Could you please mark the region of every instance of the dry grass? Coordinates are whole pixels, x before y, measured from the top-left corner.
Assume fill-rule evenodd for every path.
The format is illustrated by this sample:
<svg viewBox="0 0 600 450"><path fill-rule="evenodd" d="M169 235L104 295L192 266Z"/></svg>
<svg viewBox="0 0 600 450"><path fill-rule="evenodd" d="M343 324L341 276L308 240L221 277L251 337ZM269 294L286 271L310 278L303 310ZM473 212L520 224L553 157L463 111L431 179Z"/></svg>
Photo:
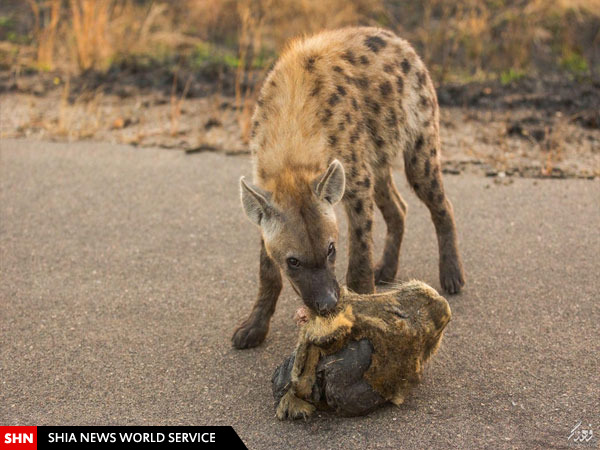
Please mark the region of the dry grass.
<svg viewBox="0 0 600 450"><path fill-rule="evenodd" d="M40 6L33 0L27 0L30 6L34 17L34 26L33 33L38 44L37 49L37 62L40 67L51 69L53 68L53 57L58 23L60 18L61 0L52 0L48 3L49 21L43 25L41 23L41 15Z"/></svg>
<svg viewBox="0 0 600 450"><path fill-rule="evenodd" d="M170 125L171 123L170 132L170 136L176 136L179 131L179 122L181 115L181 111L182 105L187 94L192 80L191 76L188 76L181 94L178 98L177 94L178 74L176 71L173 78L173 82L171 91L170 102L171 107L170 112Z"/></svg>
<svg viewBox="0 0 600 450"><path fill-rule="evenodd" d="M104 95L99 91L86 92L72 99L71 83L68 77L64 83L58 99L55 114L46 114L34 108L30 110L29 117L20 125L19 129L38 130L43 130L44 134L51 137L73 141L93 137L105 124L107 120L102 113L100 106ZM21 136L20 132L13 136Z"/></svg>
<svg viewBox="0 0 600 450"><path fill-rule="evenodd" d="M67 70L74 73L91 69L104 70L114 62L142 54L160 55L183 54L203 42L216 49L237 53L234 70L241 72L257 65L267 66L289 38L327 28L364 24L384 26L395 30L413 42L431 68L437 81L458 80L496 76L511 70L515 73L561 68L579 75L598 75L600 60L600 0L424 0L419 2L390 0L187 0L179 2L118 0L27 0L38 68ZM245 74L239 73L240 85L245 85ZM245 92L238 92L238 96L245 97Z"/></svg>
<svg viewBox="0 0 600 450"><path fill-rule="evenodd" d="M72 23L72 30L75 40L75 47L79 68L84 71L95 67L100 67L106 64L110 56L111 50L107 42L108 8L108 2L97 2L94 0L69 0Z"/></svg>
<svg viewBox="0 0 600 450"><path fill-rule="evenodd" d="M178 21L175 17L175 10L166 3L153 1L141 2L129 0L26 0L32 19L31 32L36 50L36 59L32 64L40 70L55 70L76 74L90 70L105 70L116 60L140 54L154 54L160 51L175 51L182 45L194 45L200 41L194 36L186 35L177 29ZM21 16L27 11L18 11Z"/></svg>
<svg viewBox="0 0 600 450"><path fill-rule="evenodd" d="M88 92L81 94L71 102L69 101L70 91L70 80L67 78L63 88L59 106L58 116L55 121L43 121L42 125L50 135L62 137L71 140L75 140L91 138L101 127L104 121L99 108L103 95L101 91Z"/></svg>
<svg viewBox="0 0 600 450"><path fill-rule="evenodd" d="M504 74L539 73L556 70L558 65L568 69L577 76L594 74L600 67L600 55L597 50L600 37L600 2L596 0L563 1L545 0L512 1L438 0L425 0L421 2L386 2L392 9L392 16L399 18L396 27L417 46L438 82L487 78L500 76Z"/></svg>
<svg viewBox="0 0 600 450"><path fill-rule="evenodd" d="M264 16L252 10L252 0L240 0L237 5L237 9L241 24L240 32L238 36L239 58L239 64L236 71L235 84L235 95L236 107L240 112L238 116L238 121L242 134L243 141L248 143L251 124L252 109L258 93L259 83L253 83L248 78L254 75L251 70L254 59L254 52L262 47L262 36L261 31L264 26Z"/></svg>

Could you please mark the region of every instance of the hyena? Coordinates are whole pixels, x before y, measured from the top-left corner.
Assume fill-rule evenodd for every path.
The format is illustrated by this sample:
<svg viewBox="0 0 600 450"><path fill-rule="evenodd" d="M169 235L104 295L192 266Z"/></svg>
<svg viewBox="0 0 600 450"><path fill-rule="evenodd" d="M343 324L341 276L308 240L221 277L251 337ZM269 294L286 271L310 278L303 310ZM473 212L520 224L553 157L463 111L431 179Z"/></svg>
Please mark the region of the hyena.
<svg viewBox="0 0 600 450"><path fill-rule="evenodd" d="M436 231L439 248L439 269L441 286L449 294L457 293L464 284L463 270L457 247L457 238L452 206L444 192L440 167L439 113L435 90L426 68L409 43L386 30L363 27L329 31L291 42L264 82L252 120L251 144L254 166L254 185L240 179L242 204L247 216L261 229L260 280L258 298L249 316L233 334L233 345L239 348L255 347L264 340L282 285L282 271L308 307L325 315L334 309L339 297L339 288L334 271L338 230L334 206L341 200L348 218L349 254L346 282L349 289L358 293L374 293L375 283L392 281L396 275L407 207L393 182L391 162L402 151L406 175L410 186L429 209ZM379 208L387 226L383 256L378 264L374 264L372 235L374 204Z"/></svg>

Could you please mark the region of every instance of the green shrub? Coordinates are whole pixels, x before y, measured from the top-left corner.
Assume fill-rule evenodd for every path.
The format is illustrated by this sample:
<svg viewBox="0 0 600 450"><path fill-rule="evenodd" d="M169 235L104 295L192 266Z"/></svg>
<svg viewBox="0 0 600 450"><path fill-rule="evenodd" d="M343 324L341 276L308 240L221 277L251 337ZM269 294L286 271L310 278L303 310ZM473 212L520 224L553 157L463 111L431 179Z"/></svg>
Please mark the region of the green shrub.
<svg viewBox="0 0 600 450"><path fill-rule="evenodd" d="M511 68L509 70L501 72L500 79L502 85L508 85L523 78L525 76L525 72L519 69Z"/></svg>

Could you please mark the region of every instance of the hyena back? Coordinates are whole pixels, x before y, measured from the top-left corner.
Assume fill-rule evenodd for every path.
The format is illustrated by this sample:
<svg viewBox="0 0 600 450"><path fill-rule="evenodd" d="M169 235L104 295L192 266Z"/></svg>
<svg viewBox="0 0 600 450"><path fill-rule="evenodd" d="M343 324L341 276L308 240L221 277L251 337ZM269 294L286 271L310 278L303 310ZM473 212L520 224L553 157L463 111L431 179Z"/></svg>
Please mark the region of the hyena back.
<svg viewBox="0 0 600 450"><path fill-rule="evenodd" d="M331 310L337 301L339 290L334 273L337 226L333 205L341 200L348 216L349 240L348 288L359 293L373 293L377 282L393 281L397 271L406 207L392 179L391 163L402 150L408 183L429 209L438 237L440 281L445 292L457 293L465 283L458 251L453 209L444 192L440 168L439 112L435 91L426 67L409 44L388 31L374 28L348 28L323 33L291 43L265 81L254 113L251 134L251 148L254 160L254 186L241 179L242 203L247 214L262 230L259 297L250 315L235 332L232 343L239 348L257 346L264 340L282 285L282 269L306 305L323 314ZM387 226L384 253L378 264L374 265L372 230L374 204L380 209Z"/></svg>

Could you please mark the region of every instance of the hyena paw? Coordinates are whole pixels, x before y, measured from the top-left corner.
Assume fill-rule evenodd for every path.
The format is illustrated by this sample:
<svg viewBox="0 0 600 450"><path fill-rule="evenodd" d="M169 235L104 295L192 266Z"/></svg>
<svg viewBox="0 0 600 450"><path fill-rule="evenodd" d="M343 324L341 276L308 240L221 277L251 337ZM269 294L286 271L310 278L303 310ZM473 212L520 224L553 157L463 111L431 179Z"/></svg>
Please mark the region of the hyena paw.
<svg viewBox="0 0 600 450"><path fill-rule="evenodd" d="M396 274L396 270L394 270L388 265L383 264L379 264L375 270L374 274L375 284L382 284L394 282Z"/></svg>
<svg viewBox="0 0 600 450"><path fill-rule="evenodd" d="M235 331L232 338L233 347L240 349L252 348L258 346L264 341L268 331L268 325L257 324L247 320L240 325Z"/></svg>
<svg viewBox="0 0 600 450"><path fill-rule="evenodd" d="M449 294L458 294L465 283L462 267L456 260L451 262L447 262L440 267L440 282L443 290Z"/></svg>

